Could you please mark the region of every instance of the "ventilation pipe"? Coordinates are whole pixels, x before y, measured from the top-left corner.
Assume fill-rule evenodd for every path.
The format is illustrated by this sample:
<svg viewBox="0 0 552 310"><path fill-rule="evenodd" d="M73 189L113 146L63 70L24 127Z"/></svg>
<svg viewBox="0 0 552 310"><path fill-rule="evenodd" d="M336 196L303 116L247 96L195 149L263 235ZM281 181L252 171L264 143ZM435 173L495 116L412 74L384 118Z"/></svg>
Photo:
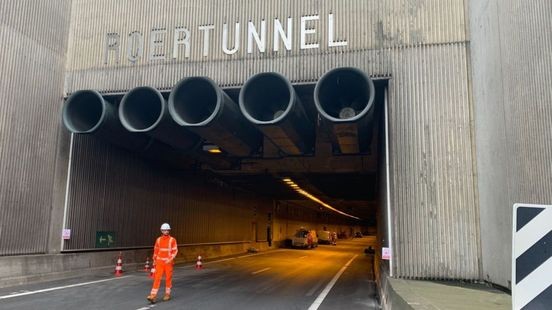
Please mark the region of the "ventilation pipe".
<svg viewBox="0 0 552 310"><path fill-rule="evenodd" d="M168 110L167 103L160 92L154 88L146 86L134 88L125 94L119 106L119 117L123 126L129 131L135 133L145 133L181 151L190 151L196 149L201 142L199 137L176 123L170 116Z"/></svg>
<svg viewBox="0 0 552 310"><path fill-rule="evenodd" d="M65 102L62 112L62 121L67 130L75 134L91 135L135 153L142 157L167 164L174 168L187 169L197 161L204 162L217 169L229 169L233 166L229 161L209 155L201 156L197 150L185 152L180 151L164 143L159 142L152 137L139 130L132 132L126 129L119 120L117 110L114 105L106 101L97 91L91 90L79 90L71 95Z"/></svg>
<svg viewBox="0 0 552 310"><path fill-rule="evenodd" d="M227 153L234 156L245 157L257 151L262 141L260 132L245 120L244 116L240 113L237 106L225 92L213 81L206 77L189 77L181 80L173 89L169 97L169 112L176 123L196 133L205 139L221 148Z"/></svg>
<svg viewBox="0 0 552 310"><path fill-rule="evenodd" d="M140 152L147 150L152 145L153 139L141 133L131 133L124 129L119 120L114 106L103 98L100 93L94 90L79 90L72 94L65 102L62 112L62 121L67 130L76 134L83 134L94 135L113 144L131 151Z"/></svg>
<svg viewBox="0 0 552 310"><path fill-rule="evenodd" d="M249 78L241 90L239 97L239 104L241 111L249 121L256 125L269 140L273 143L284 153L290 155L299 155L312 153L314 134L314 128L313 123L309 120L299 99L288 79L280 74L272 72L260 73Z"/></svg>
<svg viewBox="0 0 552 310"><path fill-rule="evenodd" d="M314 94L314 99L316 107L321 116L323 122L323 126L329 128L334 146L338 148L340 153L345 154L355 154L368 152L372 133L372 126L374 111L374 105L375 89L374 84L370 77L360 70L355 68L349 68L345 67L331 70L322 76L315 87Z"/></svg>

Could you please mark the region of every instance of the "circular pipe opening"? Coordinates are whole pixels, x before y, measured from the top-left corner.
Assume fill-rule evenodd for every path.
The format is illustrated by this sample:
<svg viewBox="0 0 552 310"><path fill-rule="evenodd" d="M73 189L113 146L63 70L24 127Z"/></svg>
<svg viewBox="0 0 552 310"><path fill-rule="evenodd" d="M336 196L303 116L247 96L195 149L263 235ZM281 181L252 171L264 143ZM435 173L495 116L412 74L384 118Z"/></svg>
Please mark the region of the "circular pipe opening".
<svg viewBox="0 0 552 310"><path fill-rule="evenodd" d="M164 103L164 99L160 93L156 89L149 87L137 87L128 92L123 98L119 107L119 114L121 122L126 129L133 132L145 132L151 130L156 127L161 120L165 109Z"/></svg>
<svg viewBox="0 0 552 310"><path fill-rule="evenodd" d="M220 109L222 99L217 86L212 80L202 77L191 77L181 80L173 89L169 98L169 111L174 120L181 125L192 126L202 126L208 124L217 114Z"/></svg>
<svg viewBox="0 0 552 310"><path fill-rule="evenodd" d="M97 91L89 90L80 90L71 95L67 100L64 107L62 116L64 125L70 132L77 133L92 133L100 126L105 116L107 107L104 99Z"/></svg>
<svg viewBox="0 0 552 310"><path fill-rule="evenodd" d="M261 73L252 77L246 82L241 91L239 97L239 103L242 113L252 122L258 124L273 124L281 120L288 114L292 107L293 101L292 95L294 91L289 81L282 75L275 73Z"/></svg>
<svg viewBox="0 0 552 310"><path fill-rule="evenodd" d="M327 72L319 81L316 85L314 94L315 98L315 103L318 110L325 118L338 122L349 121L354 121L362 117L371 109L374 100L375 90L372 80L363 72L355 68L339 68Z"/></svg>

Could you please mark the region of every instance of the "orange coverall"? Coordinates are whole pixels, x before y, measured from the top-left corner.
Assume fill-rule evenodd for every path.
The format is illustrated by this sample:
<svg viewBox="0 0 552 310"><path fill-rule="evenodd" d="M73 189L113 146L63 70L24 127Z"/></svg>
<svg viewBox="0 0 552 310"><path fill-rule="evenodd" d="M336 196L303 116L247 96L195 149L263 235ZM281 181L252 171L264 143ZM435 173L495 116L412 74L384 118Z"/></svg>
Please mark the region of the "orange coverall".
<svg viewBox="0 0 552 310"><path fill-rule="evenodd" d="M178 248L176 239L169 235L165 235L158 237L155 243L154 250L153 260L155 264L155 272L153 286L151 291L151 295L157 295L163 273L165 273L166 278L165 289L165 294L170 295L172 286L172 276L174 260L178 252Z"/></svg>

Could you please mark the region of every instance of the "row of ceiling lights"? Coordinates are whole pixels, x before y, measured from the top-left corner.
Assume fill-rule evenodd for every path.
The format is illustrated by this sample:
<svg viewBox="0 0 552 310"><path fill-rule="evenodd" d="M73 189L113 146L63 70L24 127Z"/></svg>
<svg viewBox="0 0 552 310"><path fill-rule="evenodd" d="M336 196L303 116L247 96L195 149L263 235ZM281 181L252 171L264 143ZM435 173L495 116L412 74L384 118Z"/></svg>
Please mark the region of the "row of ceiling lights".
<svg viewBox="0 0 552 310"><path fill-rule="evenodd" d="M319 199L303 189L299 186L290 178L284 178L281 180L285 183L298 193L321 205L326 208L333 211L345 216L360 220L358 217L351 215L339 210L324 202Z"/></svg>

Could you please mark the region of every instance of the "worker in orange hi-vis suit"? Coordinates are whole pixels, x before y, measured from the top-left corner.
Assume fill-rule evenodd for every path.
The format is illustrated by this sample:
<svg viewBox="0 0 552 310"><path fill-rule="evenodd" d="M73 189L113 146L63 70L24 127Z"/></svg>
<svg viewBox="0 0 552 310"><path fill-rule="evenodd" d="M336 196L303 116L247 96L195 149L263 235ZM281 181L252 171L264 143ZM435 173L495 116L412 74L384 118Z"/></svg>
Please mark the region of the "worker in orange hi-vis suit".
<svg viewBox="0 0 552 310"><path fill-rule="evenodd" d="M161 227L162 236L158 237L155 243L154 250L153 261L155 265L155 272L153 285L150 294L146 299L155 304L163 273L165 273L165 294L162 300L167 301L171 299L172 276L174 260L178 252L178 248L176 239L170 235L170 225L167 223L163 223Z"/></svg>

